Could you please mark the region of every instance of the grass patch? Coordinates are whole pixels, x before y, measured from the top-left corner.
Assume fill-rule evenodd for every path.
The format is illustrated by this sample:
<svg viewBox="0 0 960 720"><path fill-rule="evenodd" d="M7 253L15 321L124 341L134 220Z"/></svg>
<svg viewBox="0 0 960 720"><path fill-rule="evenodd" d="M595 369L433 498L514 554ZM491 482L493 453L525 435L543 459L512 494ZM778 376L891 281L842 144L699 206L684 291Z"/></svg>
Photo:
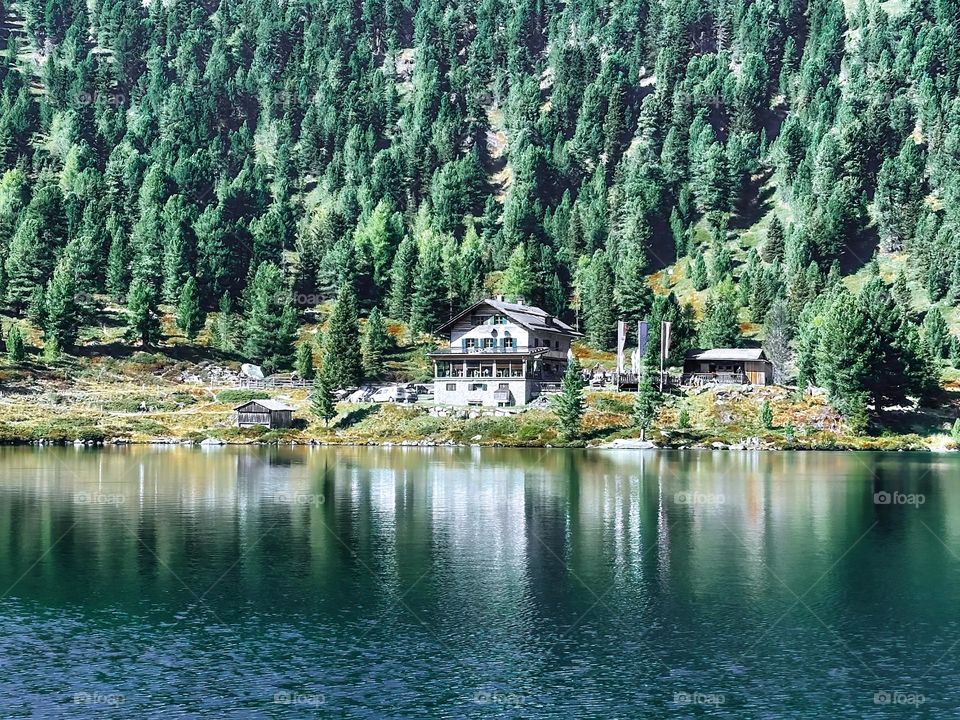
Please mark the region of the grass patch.
<svg viewBox="0 0 960 720"><path fill-rule="evenodd" d="M217 402L223 404L239 404L249 402L254 400L269 399L269 393L259 390L224 390L216 394Z"/></svg>

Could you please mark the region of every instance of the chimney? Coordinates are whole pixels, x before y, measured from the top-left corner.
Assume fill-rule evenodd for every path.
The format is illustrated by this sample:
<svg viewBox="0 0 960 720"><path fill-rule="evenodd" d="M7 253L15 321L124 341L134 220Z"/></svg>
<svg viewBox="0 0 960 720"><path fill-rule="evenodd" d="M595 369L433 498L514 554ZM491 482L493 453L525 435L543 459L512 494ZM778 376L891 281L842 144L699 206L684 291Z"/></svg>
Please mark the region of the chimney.
<svg viewBox="0 0 960 720"><path fill-rule="evenodd" d="M504 302L505 298L505 296L501 294L495 296L495 300L499 302Z"/></svg>

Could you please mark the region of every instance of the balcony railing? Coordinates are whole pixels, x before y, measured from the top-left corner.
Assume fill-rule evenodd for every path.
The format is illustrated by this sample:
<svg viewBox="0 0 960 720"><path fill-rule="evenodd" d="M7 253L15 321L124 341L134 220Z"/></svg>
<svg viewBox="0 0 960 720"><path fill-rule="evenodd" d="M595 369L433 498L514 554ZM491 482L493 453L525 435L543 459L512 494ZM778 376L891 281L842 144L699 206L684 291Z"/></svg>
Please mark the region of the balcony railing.
<svg viewBox="0 0 960 720"><path fill-rule="evenodd" d="M494 355L507 354L530 354L551 351L550 347L533 347L527 346L505 347L497 346L499 347L445 347L431 352L430 355L439 355L484 354Z"/></svg>

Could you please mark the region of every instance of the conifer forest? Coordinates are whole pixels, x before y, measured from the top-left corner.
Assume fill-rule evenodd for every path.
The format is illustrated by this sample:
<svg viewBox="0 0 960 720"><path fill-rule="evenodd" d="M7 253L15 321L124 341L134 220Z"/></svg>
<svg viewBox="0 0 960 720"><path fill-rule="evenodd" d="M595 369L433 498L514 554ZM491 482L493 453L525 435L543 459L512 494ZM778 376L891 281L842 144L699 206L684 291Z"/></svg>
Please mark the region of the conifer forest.
<svg viewBox="0 0 960 720"><path fill-rule="evenodd" d="M393 326L412 344L478 299L499 294L537 305L580 329L591 352L614 348L617 320L672 321L674 363L690 348L764 346L781 383L822 388L842 415L863 424L889 406L934 403L960 358L960 0L341 0L0 0L0 307L6 352L47 362L96 350L104 323L121 323L129 346L163 347L173 340L279 370L312 372L315 358L334 388L377 375ZM321 318L322 330L307 339L301 329Z"/></svg>

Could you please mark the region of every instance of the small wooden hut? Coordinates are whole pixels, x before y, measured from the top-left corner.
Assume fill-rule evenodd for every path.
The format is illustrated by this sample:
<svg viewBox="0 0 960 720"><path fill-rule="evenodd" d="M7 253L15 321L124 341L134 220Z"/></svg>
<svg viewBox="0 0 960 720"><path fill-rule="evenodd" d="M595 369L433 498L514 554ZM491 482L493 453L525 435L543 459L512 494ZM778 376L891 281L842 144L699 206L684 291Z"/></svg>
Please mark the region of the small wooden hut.
<svg viewBox="0 0 960 720"><path fill-rule="evenodd" d="M772 365L762 348L717 348L704 350L690 350L684 360L683 383L696 385L709 384L735 384L768 385L772 383L773 377Z"/></svg>
<svg viewBox="0 0 960 720"><path fill-rule="evenodd" d="M233 408L237 415L237 427L265 426L271 429L291 427L293 408L277 401L257 399L247 402Z"/></svg>

